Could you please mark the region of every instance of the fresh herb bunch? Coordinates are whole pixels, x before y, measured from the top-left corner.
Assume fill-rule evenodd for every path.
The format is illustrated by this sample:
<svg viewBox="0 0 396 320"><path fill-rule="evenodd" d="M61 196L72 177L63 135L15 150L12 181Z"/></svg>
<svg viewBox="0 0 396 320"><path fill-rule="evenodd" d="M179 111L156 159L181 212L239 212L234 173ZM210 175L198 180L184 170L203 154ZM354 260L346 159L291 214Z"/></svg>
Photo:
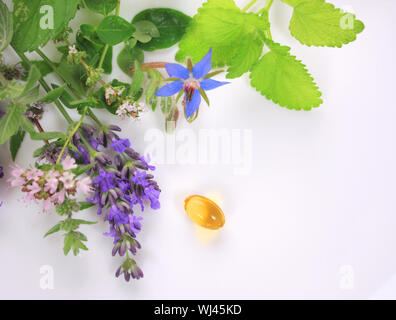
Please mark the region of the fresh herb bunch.
<svg viewBox="0 0 396 320"><path fill-rule="evenodd" d="M298 110L309 110L320 105L323 101L319 89L306 69L305 65L290 53L290 48L276 43L272 38L269 17L269 12L274 0L263 1L253 0L244 8L240 9L233 0L207 0L194 17L179 45L180 49L176 56L176 60L183 61L190 56L195 61L201 59L209 49L213 48L213 64L217 67L227 66L227 78L234 79L250 71L251 83L260 93L281 106ZM363 31L364 27L363 23L355 18L353 14L347 13L322 0L281 0L293 8L293 15L289 26L291 34L304 45L317 46L340 47L355 40L357 34ZM256 12L248 12L251 7L258 2L263 2L263 8Z"/></svg>
<svg viewBox="0 0 396 320"><path fill-rule="evenodd" d="M136 238L142 227L142 211L149 206L153 211L160 208L160 189L152 174L155 169L146 158L133 149L130 139L119 137L121 129L116 125L104 125L95 113L97 109L107 110L115 119L124 118L138 119L149 105L154 112L159 106L166 119L166 131L174 130L181 108L188 122L195 121L202 98L209 104L206 92L228 83L211 79L225 70L219 69L212 71L212 66L219 68L227 67L227 78L237 78L249 71L252 85L269 99L291 109L310 109L322 103L321 94L302 63L289 53L290 48L278 44L272 40L268 13L274 0L267 1L257 13L248 12L258 0L253 0L242 10L236 6L233 0L208 0L193 18L173 9L163 8L147 9L137 14L130 22L120 16L121 0L13 0L13 13L0 1L0 99L6 103L6 110L0 110L0 145L7 143L14 162L26 137L44 143L32 156L37 159L29 169L14 165L9 181L11 185L20 188L27 201L42 202L45 212L54 208L63 219L48 231L45 236L64 231L64 255L71 251L76 255L82 250L87 250L87 237L79 231L79 226L97 223L82 219L75 219L73 215L96 205L97 212L109 225L109 231L105 235L113 238L113 256L118 254L126 259L116 271L116 276L124 275L125 280L142 278L143 273L133 257L142 246ZM322 0L281 0L293 7L293 16L290 25L291 34L305 45L339 47L356 39L356 35L363 30L363 23ZM144 62L144 52L168 48L178 43L180 49L175 59L185 65L162 62ZM40 122L53 104L68 123L66 132L45 130ZM97 25L81 24L74 31L68 26L79 10L88 10L101 18ZM128 83L112 77L114 59L118 65L131 79ZM21 59L17 64L9 65L3 51L8 48ZM50 58L41 49L51 41L56 47L59 53ZM113 57L113 48L116 44L124 46L118 56ZM44 78L51 73L58 79L50 85ZM33 52L39 58L31 59L25 54ZM168 77L160 70L166 69ZM0 166L0 178L4 172Z"/></svg>

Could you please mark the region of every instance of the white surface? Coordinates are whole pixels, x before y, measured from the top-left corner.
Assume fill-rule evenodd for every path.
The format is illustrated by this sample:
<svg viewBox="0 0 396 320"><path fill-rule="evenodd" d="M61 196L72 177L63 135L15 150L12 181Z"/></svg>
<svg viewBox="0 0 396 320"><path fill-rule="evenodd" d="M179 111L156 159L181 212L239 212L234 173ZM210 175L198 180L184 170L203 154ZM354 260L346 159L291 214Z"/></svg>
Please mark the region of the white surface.
<svg viewBox="0 0 396 320"><path fill-rule="evenodd" d="M332 0L335 5L352 7L367 27L357 40L341 49L311 48L300 45L287 31L292 9L277 0L271 12L274 40L292 47L292 52L306 64L324 93L324 105L310 112L297 112L278 107L250 88L247 77L232 81L230 85L210 93L211 109L202 104L198 120L190 127L182 120L179 128L191 128L196 134L201 129L250 129L253 136L252 171L245 175L235 175L232 165L196 165L164 164L157 167L156 177L163 190L161 198L162 208L159 212L145 212L144 231L139 238L143 246L137 258L146 278L129 284L113 276L122 259L111 257L112 241L101 234L108 229L104 223L84 228L89 238L89 251L80 257L62 256L62 236L56 235L43 240L42 235L59 220L56 214L38 214L39 207L27 207L20 199L22 194L17 190L10 190L3 179L0 192L4 203L0 210L0 298L76 298L144 299L181 298L216 299L313 298L396 298L396 225L395 206L396 154L394 141L396 136L394 95L396 70L394 37L396 13L396 2L391 0L372 1L366 0ZM202 194L215 193L222 199L226 220L225 228L216 233L196 229L184 213L183 198L196 193ZM142 1L123 1L121 15L129 20L140 10L154 6L166 6L194 14L203 1L194 0ZM163 128L162 115L148 112L140 123L123 121L124 135L131 138L137 150L143 152L148 143L143 140L148 129ZM54 268L54 290L41 290L40 285L40 268L45 264ZM26 139L17 162L25 166L32 164L31 153L40 144ZM47 114L43 126L49 130L66 126L55 109ZM164 60L172 61L176 48L146 55L146 61ZM7 147L2 145L0 157L3 166L10 162ZM97 216L93 210L82 215L94 220ZM76 20L85 22L87 14L81 13ZM102 113L109 123L118 121ZM344 279L353 286L342 286ZM249 1L237 1L242 6Z"/></svg>

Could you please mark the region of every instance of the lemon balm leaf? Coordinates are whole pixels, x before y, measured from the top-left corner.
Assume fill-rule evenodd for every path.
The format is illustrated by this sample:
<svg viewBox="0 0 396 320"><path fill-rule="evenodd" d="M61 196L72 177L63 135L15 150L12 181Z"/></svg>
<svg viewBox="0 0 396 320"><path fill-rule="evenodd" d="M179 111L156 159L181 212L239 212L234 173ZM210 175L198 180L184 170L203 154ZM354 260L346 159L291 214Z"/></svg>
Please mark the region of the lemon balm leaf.
<svg viewBox="0 0 396 320"><path fill-rule="evenodd" d="M259 36L260 32L269 28L268 20L255 14L242 12L235 4L232 0L209 0L198 10L198 14L194 16L193 20L187 30L187 32L179 45L180 49L176 56L176 60L184 62L189 55L195 63L199 61L211 47L213 49L212 64L216 67L230 66L228 77L233 78L240 76L249 70L259 57L263 46L263 43Z"/></svg>
<svg viewBox="0 0 396 320"><path fill-rule="evenodd" d="M289 109L302 110L309 110L320 105L323 102L321 98L321 93L318 88L313 79L306 69L304 64L289 53L290 48L267 40L266 43L270 50L261 59L253 68L250 76L252 86L256 88L260 93L269 99L278 104Z"/></svg>
<svg viewBox="0 0 396 320"><path fill-rule="evenodd" d="M348 44L356 39L357 34L363 31L365 25L359 20L357 20L353 14L344 12L333 5L322 0L282 0L295 8L290 23L290 29L292 36L299 40L302 44L310 46L317 46L340 47L344 44Z"/></svg>

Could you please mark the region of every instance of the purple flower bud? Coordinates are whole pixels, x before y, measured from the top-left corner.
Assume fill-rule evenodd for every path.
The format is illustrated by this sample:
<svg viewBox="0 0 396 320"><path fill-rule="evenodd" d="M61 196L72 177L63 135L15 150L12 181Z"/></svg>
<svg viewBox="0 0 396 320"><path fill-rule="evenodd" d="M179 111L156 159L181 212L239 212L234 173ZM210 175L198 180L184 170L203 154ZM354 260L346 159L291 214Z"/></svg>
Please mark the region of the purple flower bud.
<svg viewBox="0 0 396 320"><path fill-rule="evenodd" d="M112 131L116 131L121 132L121 128L119 126L115 125L110 125L109 124L108 129Z"/></svg>
<svg viewBox="0 0 396 320"><path fill-rule="evenodd" d="M117 270L115 274L116 277L118 278L120 276L121 272L121 265Z"/></svg>

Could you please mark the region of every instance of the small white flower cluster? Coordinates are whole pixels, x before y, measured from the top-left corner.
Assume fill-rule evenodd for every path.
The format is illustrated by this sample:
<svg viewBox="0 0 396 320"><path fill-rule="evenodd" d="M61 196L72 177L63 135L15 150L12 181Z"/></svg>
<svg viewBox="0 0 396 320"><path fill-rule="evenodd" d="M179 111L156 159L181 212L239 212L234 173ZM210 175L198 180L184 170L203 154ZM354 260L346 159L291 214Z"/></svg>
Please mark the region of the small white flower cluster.
<svg viewBox="0 0 396 320"><path fill-rule="evenodd" d="M70 47L69 45L69 55L75 54L79 52L78 51L75 45L71 45Z"/></svg>
<svg viewBox="0 0 396 320"><path fill-rule="evenodd" d="M114 87L110 86L106 88L105 95L106 100L108 105L110 105L116 101L118 96L119 97L121 96L125 89L124 87Z"/></svg>
<svg viewBox="0 0 396 320"><path fill-rule="evenodd" d="M139 104L138 102L135 102L128 100L121 105L116 112L117 115L121 117L127 117L131 116L135 118L139 118L139 113L145 111L144 106L143 104Z"/></svg>

